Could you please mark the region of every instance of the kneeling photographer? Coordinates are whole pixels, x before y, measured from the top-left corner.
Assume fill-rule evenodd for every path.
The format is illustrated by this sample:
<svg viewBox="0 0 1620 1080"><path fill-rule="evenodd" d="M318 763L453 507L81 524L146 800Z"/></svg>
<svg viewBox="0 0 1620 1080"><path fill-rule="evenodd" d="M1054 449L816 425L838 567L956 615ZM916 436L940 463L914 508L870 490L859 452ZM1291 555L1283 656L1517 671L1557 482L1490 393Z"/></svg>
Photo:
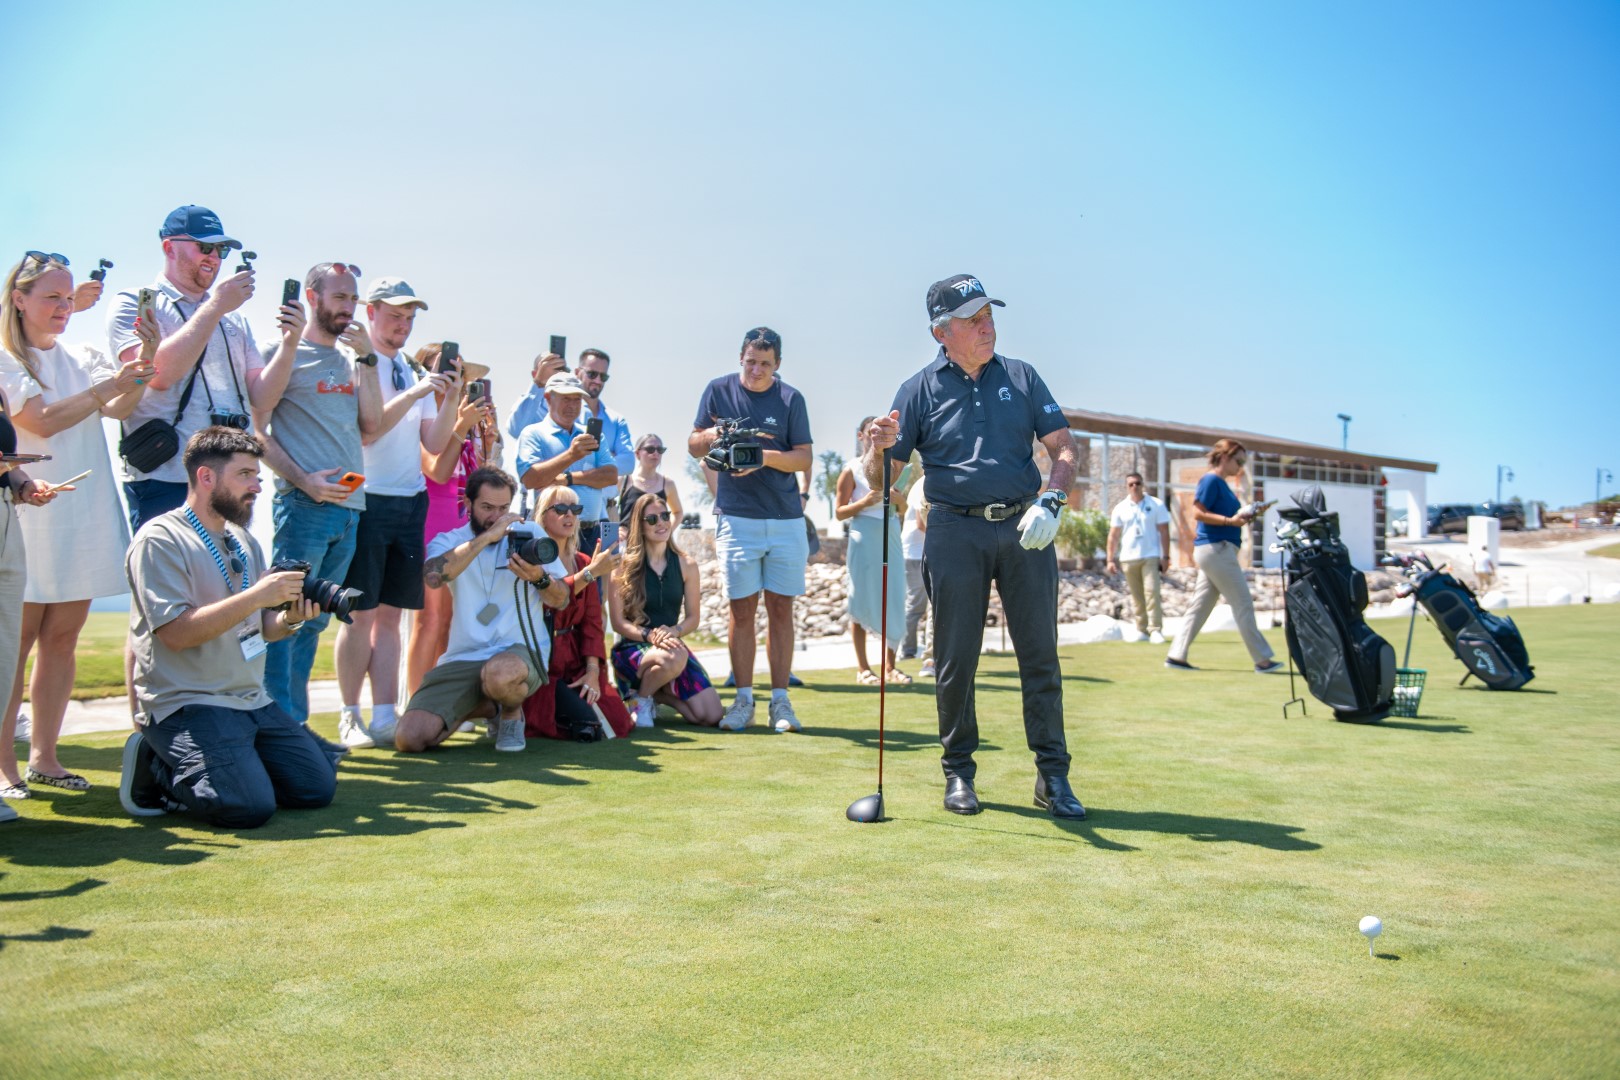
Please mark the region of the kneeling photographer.
<svg viewBox="0 0 1620 1080"><path fill-rule="evenodd" d="M223 828L252 828L266 823L278 807L315 808L330 804L335 792L337 756L272 700L265 687L266 643L285 638L320 610L307 593L302 571L266 572L262 550L247 528L260 487L261 441L234 426L205 428L189 438L183 458L188 480L187 499L178 509L155 516L137 535L125 559L131 594L130 629L141 730L129 736L124 752L121 798L128 812L144 817L181 809Z"/></svg>
<svg viewBox="0 0 1620 1080"><path fill-rule="evenodd" d="M467 719L490 718L498 751L522 751L526 744L521 703L544 682L551 647L541 605L561 609L570 597L556 543L510 510L518 487L512 475L488 465L472 472L465 485L471 518L467 524L434 537L428 544L423 580L429 589L450 588L454 606L446 651L411 698L396 728L396 748L415 753L438 746Z"/></svg>

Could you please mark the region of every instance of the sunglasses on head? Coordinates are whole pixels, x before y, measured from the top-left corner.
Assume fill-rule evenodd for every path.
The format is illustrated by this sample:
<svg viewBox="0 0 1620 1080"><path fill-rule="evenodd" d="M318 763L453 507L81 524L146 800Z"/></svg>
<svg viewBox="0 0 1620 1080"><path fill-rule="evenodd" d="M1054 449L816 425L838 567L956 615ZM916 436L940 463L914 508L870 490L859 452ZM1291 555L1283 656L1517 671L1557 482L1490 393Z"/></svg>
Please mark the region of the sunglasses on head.
<svg viewBox="0 0 1620 1080"><path fill-rule="evenodd" d="M59 253L48 253L35 250L27 250L25 254L25 261L32 260L42 263L55 262L68 267L70 263L66 256Z"/></svg>
<svg viewBox="0 0 1620 1080"><path fill-rule="evenodd" d="M345 274L349 274L353 276L358 280L362 275L361 269L357 264L338 262L334 262L330 264L330 269L332 273Z"/></svg>
<svg viewBox="0 0 1620 1080"><path fill-rule="evenodd" d="M655 525L661 522L666 523L671 522L673 517L672 512L666 510L662 512L655 512L644 515L643 519L646 524L650 526Z"/></svg>
<svg viewBox="0 0 1620 1080"><path fill-rule="evenodd" d="M580 514L582 510L581 504L577 503L566 503L558 502L547 508L560 516L572 516Z"/></svg>

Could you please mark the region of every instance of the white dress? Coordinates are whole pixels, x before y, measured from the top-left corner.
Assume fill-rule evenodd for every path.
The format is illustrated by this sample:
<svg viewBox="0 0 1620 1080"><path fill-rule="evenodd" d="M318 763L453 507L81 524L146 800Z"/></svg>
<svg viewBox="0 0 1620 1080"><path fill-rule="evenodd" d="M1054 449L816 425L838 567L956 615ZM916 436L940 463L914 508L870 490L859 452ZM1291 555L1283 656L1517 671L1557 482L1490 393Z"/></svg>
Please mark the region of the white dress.
<svg viewBox="0 0 1620 1080"><path fill-rule="evenodd" d="M129 591L123 564L129 537L99 410L74 426L46 439L17 425L18 453L52 454L52 459L26 466L30 478L59 483L89 469L91 474L45 507L18 506L18 516L27 550L28 578L24 600L34 603L58 603L120 594ZM103 355L88 347L67 348L59 342L51 350L34 352L41 380L36 382L13 356L0 349L0 384L15 416L37 395L48 405L87 390L95 378L108 376L114 369ZM100 366L99 376L90 373Z"/></svg>

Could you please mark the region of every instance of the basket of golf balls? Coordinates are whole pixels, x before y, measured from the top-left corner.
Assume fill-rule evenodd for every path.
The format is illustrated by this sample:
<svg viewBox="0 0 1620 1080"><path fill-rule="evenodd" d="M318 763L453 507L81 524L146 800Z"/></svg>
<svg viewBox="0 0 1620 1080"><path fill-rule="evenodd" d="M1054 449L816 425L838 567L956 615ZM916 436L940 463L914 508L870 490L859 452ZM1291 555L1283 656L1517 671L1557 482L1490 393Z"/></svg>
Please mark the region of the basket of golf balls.
<svg viewBox="0 0 1620 1080"><path fill-rule="evenodd" d="M1397 716L1411 718L1417 716L1426 678L1426 669L1397 668L1396 683L1393 694L1392 713Z"/></svg>

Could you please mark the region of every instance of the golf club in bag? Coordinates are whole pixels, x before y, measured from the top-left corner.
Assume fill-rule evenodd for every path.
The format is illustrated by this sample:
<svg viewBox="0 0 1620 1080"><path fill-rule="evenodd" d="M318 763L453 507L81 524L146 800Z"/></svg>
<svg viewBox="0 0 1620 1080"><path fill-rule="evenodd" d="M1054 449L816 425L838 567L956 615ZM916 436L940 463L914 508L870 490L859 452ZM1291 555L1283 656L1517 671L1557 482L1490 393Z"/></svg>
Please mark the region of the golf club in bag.
<svg viewBox="0 0 1620 1080"><path fill-rule="evenodd" d="M1278 543L1271 550L1284 554L1286 635L1291 660L1299 667L1313 696L1334 709L1335 720L1351 722L1374 722L1387 718L1394 698L1396 667L1393 647L1366 624L1363 614L1369 602L1365 575L1351 565L1348 550L1341 539L1337 512L1328 512L1321 488L1313 485L1293 495L1294 507L1279 509Z"/></svg>
<svg viewBox="0 0 1620 1080"><path fill-rule="evenodd" d="M1399 568L1412 582L1416 600L1427 612L1456 656L1468 670L1462 681L1473 675L1491 690L1516 690L1535 678L1522 635L1511 618L1482 610L1471 588L1446 572L1444 565L1436 569L1427 555L1420 551L1410 554L1385 556L1384 564Z"/></svg>
<svg viewBox="0 0 1620 1080"><path fill-rule="evenodd" d="M887 658L887 628L889 556L889 535L892 486L887 456L883 456L882 499L883 520L881 534L882 553L881 562L880 642L879 647L880 668L885 672L879 683L879 727L877 789L876 793L856 800L845 810L848 820L863 823L872 823L884 821L883 760L884 754L886 687L888 683Z"/></svg>

